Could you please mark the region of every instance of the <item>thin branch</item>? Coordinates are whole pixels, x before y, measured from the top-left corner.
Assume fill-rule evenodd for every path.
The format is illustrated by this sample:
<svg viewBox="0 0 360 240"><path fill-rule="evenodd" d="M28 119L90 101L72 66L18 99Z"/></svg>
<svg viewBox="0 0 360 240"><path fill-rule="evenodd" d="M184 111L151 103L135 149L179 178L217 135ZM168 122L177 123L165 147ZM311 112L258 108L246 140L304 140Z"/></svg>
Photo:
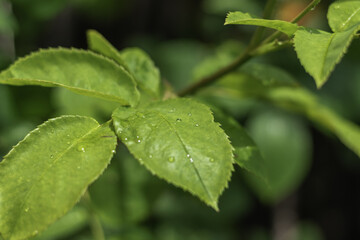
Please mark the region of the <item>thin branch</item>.
<svg viewBox="0 0 360 240"><path fill-rule="evenodd" d="M234 70L246 62L251 58L251 55L247 52L249 51L245 51L242 55L233 61L233 62L209 76L204 78L178 93L178 96L181 97L194 93L198 90L204 87L209 85L218 79L225 75Z"/></svg>
<svg viewBox="0 0 360 240"><path fill-rule="evenodd" d="M275 40L282 33L278 31L271 35L255 47L250 46L244 51L245 52L228 65L220 69L214 73L208 76L203 78L197 82L181 91L177 95L181 97L194 93L200 89L204 87L209 85L214 82L218 79L231 72L239 67L245 63L254 56L259 55L259 49L266 44ZM315 8L320 2L322 0L313 0L302 12L290 22L295 23L301 19L309 12ZM278 49L283 46L278 46L274 45L272 50ZM262 53L266 53L270 51L265 51Z"/></svg>
<svg viewBox="0 0 360 240"><path fill-rule="evenodd" d="M306 14L315 9L315 7L319 4L321 0L313 0L307 7L294 18L291 22L292 23L296 23L302 19ZM268 43L274 40L279 37L282 33L283 32L277 31L276 31L262 42L261 45L264 44Z"/></svg>
<svg viewBox="0 0 360 240"><path fill-rule="evenodd" d="M249 48L256 48L261 41L265 28L263 27L257 27L255 33L254 33L249 45ZM264 20L265 19L270 19L273 14L274 10L277 0L268 0L265 7L263 15Z"/></svg>

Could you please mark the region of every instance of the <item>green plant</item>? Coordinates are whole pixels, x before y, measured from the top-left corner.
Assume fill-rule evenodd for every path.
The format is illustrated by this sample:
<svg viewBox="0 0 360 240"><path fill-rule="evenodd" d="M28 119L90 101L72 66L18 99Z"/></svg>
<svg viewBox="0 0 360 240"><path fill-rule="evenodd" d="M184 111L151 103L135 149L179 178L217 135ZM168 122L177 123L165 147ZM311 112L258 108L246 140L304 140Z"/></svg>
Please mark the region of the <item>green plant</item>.
<svg viewBox="0 0 360 240"><path fill-rule="evenodd" d="M255 33L249 45L239 56L223 51L199 65L196 71L196 82L179 93L174 93L170 87L160 82L160 74L147 54L136 48L130 48L119 52L97 32L92 30L88 32L89 51L76 49L53 49L41 50L17 61L0 75L0 83L12 85L35 85L47 87L63 87L79 94L107 100L100 105L114 106L111 120L101 125L91 117L73 116L64 116L47 121L32 132L6 155L0 165L0 239L26 239L43 231L46 227L69 211L84 194L85 201L90 199L86 189L106 168L115 152L118 141L124 144L136 159L155 175L192 193L216 210L219 197L227 185L235 163L264 180L257 188L264 198L270 198L265 189L266 182L282 195L287 186L277 185L277 175L267 175L268 167L262 158L259 149L234 118L206 101L209 96L236 99L246 96L263 100L285 109L303 114L311 120L333 132L341 141L360 156L360 129L355 125L342 118L325 106L310 92L303 88L284 72L274 67L255 63L246 63L252 58L285 47L293 45L302 65L309 74L313 76L318 87L323 85L360 29L360 1L336 2L329 7L328 17L333 33L298 26L296 22L317 5L319 0L311 2L307 8L291 22L265 19L271 14L275 1L270 0L265 8L264 19L256 18L241 12L232 12L227 16L225 24L241 24L261 26ZM277 31L263 40L264 31L261 27L273 28ZM101 230L94 231L98 239L103 238ZM272 115L264 118L271 119Z"/></svg>

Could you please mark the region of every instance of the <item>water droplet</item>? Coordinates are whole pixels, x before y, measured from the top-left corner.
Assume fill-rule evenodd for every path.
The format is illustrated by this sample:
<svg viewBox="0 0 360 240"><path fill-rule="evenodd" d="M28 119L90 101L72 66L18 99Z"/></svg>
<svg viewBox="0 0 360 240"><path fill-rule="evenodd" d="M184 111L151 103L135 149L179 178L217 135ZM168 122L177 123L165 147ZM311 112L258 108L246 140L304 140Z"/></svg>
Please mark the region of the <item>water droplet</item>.
<svg viewBox="0 0 360 240"><path fill-rule="evenodd" d="M312 34L314 32L311 30L309 30L309 33Z"/></svg>
<svg viewBox="0 0 360 240"><path fill-rule="evenodd" d="M185 155L189 158L190 158L190 154Z"/></svg>
<svg viewBox="0 0 360 240"><path fill-rule="evenodd" d="M29 210L29 207L27 207L23 210L26 212L30 211Z"/></svg>
<svg viewBox="0 0 360 240"><path fill-rule="evenodd" d="M213 163L214 161L215 163L215 159L211 158L208 160Z"/></svg>
<svg viewBox="0 0 360 240"><path fill-rule="evenodd" d="M169 113L173 113L177 110L175 108L170 110L169 109Z"/></svg>
<svg viewBox="0 0 360 240"><path fill-rule="evenodd" d="M310 9L312 10L310 11L314 11L315 9L315 7L314 7Z"/></svg>
<svg viewBox="0 0 360 240"><path fill-rule="evenodd" d="M192 115L192 113L188 113L188 116L191 117Z"/></svg>
<svg viewBox="0 0 360 240"><path fill-rule="evenodd" d="M175 160L175 158L173 157L169 157L168 161L171 163L173 163Z"/></svg>
<svg viewBox="0 0 360 240"><path fill-rule="evenodd" d="M337 5L333 7L336 9L339 9L340 7L341 6Z"/></svg>
<svg viewBox="0 0 360 240"><path fill-rule="evenodd" d="M181 122L183 120L179 118L178 119L177 117L176 122Z"/></svg>
<svg viewBox="0 0 360 240"><path fill-rule="evenodd" d="M69 141L66 143L69 145L72 143Z"/></svg>
<svg viewBox="0 0 360 240"><path fill-rule="evenodd" d="M85 152L85 148L82 146L80 146L76 149L80 152Z"/></svg>
<svg viewBox="0 0 360 240"><path fill-rule="evenodd" d="M50 155L50 158L53 159L55 157L52 155Z"/></svg>
<svg viewBox="0 0 360 240"><path fill-rule="evenodd" d="M68 135L67 133L67 137L70 137L69 133Z"/></svg>
<svg viewBox="0 0 360 240"><path fill-rule="evenodd" d="M138 139L141 137L137 136L135 137Z"/></svg>
<svg viewBox="0 0 360 240"><path fill-rule="evenodd" d="M136 141L139 143L142 141L140 139Z"/></svg>
<svg viewBox="0 0 360 240"><path fill-rule="evenodd" d="M125 137L124 140L127 141L129 139Z"/></svg>
<svg viewBox="0 0 360 240"><path fill-rule="evenodd" d="M153 157L150 153L149 158L153 158Z"/></svg>
<svg viewBox="0 0 360 240"><path fill-rule="evenodd" d="M190 157L190 162L193 163L194 162L192 157L191 159Z"/></svg>
<svg viewBox="0 0 360 240"><path fill-rule="evenodd" d="M115 153L117 151L113 150L112 149L112 153Z"/></svg>
<svg viewBox="0 0 360 240"><path fill-rule="evenodd" d="M198 125L200 124L195 124L196 127L200 126Z"/></svg>
<svg viewBox="0 0 360 240"><path fill-rule="evenodd" d="M147 117L144 115L141 117L145 119Z"/></svg>

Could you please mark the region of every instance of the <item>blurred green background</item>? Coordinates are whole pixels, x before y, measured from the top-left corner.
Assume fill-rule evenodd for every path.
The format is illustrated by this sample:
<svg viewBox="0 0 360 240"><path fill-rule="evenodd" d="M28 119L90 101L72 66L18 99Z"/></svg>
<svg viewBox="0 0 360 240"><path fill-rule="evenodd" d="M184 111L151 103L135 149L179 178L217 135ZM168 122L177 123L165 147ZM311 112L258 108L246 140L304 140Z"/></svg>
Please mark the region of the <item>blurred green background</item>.
<svg viewBox="0 0 360 240"><path fill-rule="evenodd" d="M239 240L291 240L360 239L360 162L357 156L340 143L333 135L302 117L276 108L268 104L245 97L236 101L223 98L207 99L235 117L248 131L260 148L273 185L271 190L259 180L237 167L228 188L220 199L220 212L216 213L193 196L152 176L121 145L109 168L90 188L91 203L81 202L71 211L36 239L71 239L78 240L93 239L92 231L100 221L107 239L142 240L198 240ZM227 12L237 10L245 11L260 16L265 4L264 0L34 0L0 0L0 69L4 69L16 59L40 48L64 46L68 47L87 48L85 36L86 29L96 29L119 49L137 46L147 51L160 69L163 80L171 83L175 90L182 89L193 81L201 72L197 66L216 54L221 64L229 60L224 52L237 54L248 42L255 28L246 27L222 26ZM64 114L75 114L92 116L102 122L108 119L114 105L75 95L65 90L34 87L20 87L0 86L0 153L2 157L30 131L47 119ZM315 85L310 76L305 73L292 49L285 49L252 60L257 63L274 65L287 71L301 84L321 97L322 101L343 116L359 124L360 120L360 57L360 41L354 41L347 55L321 90L315 90ZM323 1L320 5L305 18L301 24L328 30L326 19L327 8L331 1ZM275 17L289 20L306 6L309 1L278 1Z"/></svg>

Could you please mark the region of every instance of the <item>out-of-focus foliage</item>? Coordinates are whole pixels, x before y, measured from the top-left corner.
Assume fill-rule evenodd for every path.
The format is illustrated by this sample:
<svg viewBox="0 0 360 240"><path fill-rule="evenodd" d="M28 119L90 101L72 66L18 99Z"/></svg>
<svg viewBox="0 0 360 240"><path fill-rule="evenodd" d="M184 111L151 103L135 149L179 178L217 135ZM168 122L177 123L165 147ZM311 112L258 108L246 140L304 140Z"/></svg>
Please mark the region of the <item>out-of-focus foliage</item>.
<svg viewBox="0 0 360 240"><path fill-rule="evenodd" d="M276 187L272 189L253 176L244 173L237 167L229 187L219 199L220 213L215 213L181 190L166 185L150 174L121 146L108 169L90 188L91 207L82 199L76 208L49 228L39 239L68 239L78 240L93 239L92 230L95 220L101 222L107 239L143 240L160 239L233 239L266 240L275 239L276 221L273 215L279 211L279 207L287 204L289 195L297 199L297 205L289 209L292 214L282 214L282 221L295 222L291 227L297 240L349 239L359 235L357 221L359 213L354 210L359 198L354 188L348 189L349 185L356 186L360 167L357 157L347 149L319 123L314 125L300 116L289 114L263 104L262 94L268 92L275 86L296 86L292 81L278 83L276 79L285 79L291 74L302 85L314 90L314 84L299 64L294 53L285 49L252 61L240 70L198 93L196 97L219 107L238 121L246 124L248 133L254 137L270 170L269 182L273 181ZM0 69L4 68L17 57L37 48L58 45L86 47L84 34L86 29L93 28L103 32L116 47L141 47L149 54L161 71L163 81L169 81L175 89L179 90L230 62L240 54L250 37L253 27L223 26L225 15L230 11L244 11L260 17L265 1L257 0L204 0L198 5L184 1L174 1L172 9L162 9L166 1L92 0L63 0L48 1L2 0L10 9L0 7ZM117 104L77 95L62 89L55 90L21 87L0 86L0 152L2 156L31 130L48 118L62 114L79 114L105 121ZM332 109L341 116L359 123L360 89L359 55L360 47L358 41L354 41L340 65L335 70L324 87L314 94L319 95L319 102ZM301 24L330 31L326 23L318 17L324 16L329 2L323 1ZM275 15L292 18L307 3L306 1L279 1ZM187 27L197 34L192 34L176 28L187 18L191 9L198 9L197 21ZM264 85L254 81L254 72L276 76ZM277 72L269 64L286 69L289 73ZM284 163L281 169L272 169L280 162ZM267 71L260 72L258 67L268 66ZM344 4L357 4L357 1L345 1ZM219 49L214 56L214 50L218 45ZM268 203L264 205L259 199Z"/></svg>

